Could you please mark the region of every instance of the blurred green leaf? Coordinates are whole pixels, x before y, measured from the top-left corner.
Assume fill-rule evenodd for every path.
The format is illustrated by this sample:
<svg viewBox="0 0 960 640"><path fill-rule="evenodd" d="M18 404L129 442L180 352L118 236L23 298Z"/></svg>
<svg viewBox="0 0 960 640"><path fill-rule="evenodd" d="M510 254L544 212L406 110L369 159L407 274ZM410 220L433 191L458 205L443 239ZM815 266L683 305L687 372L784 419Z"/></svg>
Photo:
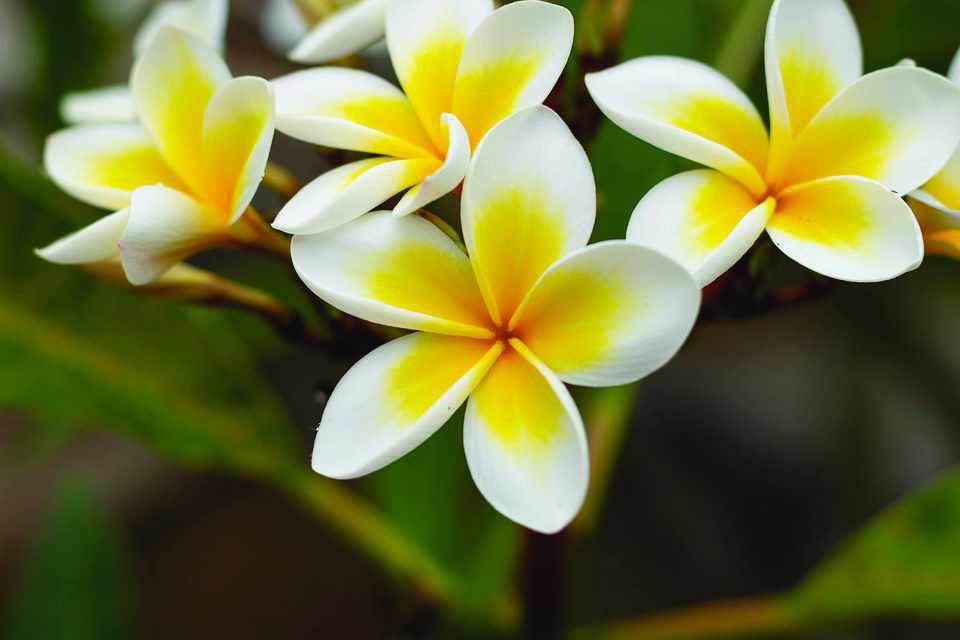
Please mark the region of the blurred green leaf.
<svg viewBox="0 0 960 640"><path fill-rule="evenodd" d="M233 473L253 476L284 491L386 570L441 602L450 601L452 588L444 570L371 507L337 483L323 479L308 468L308 456L295 437L271 387L258 372L248 342L236 334L232 316L212 310L189 308L107 287L75 269L44 263L31 250L68 231L54 216L66 213L73 227L90 212L58 193L52 185L0 149L0 192L7 198L5 234L0 242L0 407L22 411L36 420L63 427L108 426L136 438L158 452L186 464L224 469Z"/></svg>
<svg viewBox="0 0 960 640"><path fill-rule="evenodd" d="M510 592L516 554L519 543L518 527L500 515L484 500L475 487L467 466L463 448L462 422L463 412L462 408L442 429L411 453L368 478L366 484L376 501L396 524L446 565L462 585L465 606L478 610Z"/></svg>
<svg viewBox="0 0 960 640"><path fill-rule="evenodd" d="M588 145L588 151L597 181L599 209L592 241L624 237L630 216L639 201L649 189L687 166L683 161L636 138L604 118L596 136ZM700 17L697 0L649 0L642 2L634 2L625 31L621 59L627 60L644 55L674 55L697 58L702 57Z"/></svg>
<svg viewBox="0 0 960 640"><path fill-rule="evenodd" d="M102 284L75 269L49 264L34 256L31 250L69 230L53 214L66 215L74 227L89 212L63 196L50 184L4 152L0 156L0 190L6 195L5 234L0 239L0 380L0 406L13 408L56 426L108 426L118 428L167 455L188 463L248 468L277 463L280 459L297 460L302 456L274 394L259 375L249 353L224 314L209 310L186 309L163 301L145 299Z"/></svg>
<svg viewBox="0 0 960 640"><path fill-rule="evenodd" d="M960 470L955 470L888 510L867 525L839 549L837 553L809 576L786 600L803 619L834 621L896 615L960 617Z"/></svg>
<svg viewBox="0 0 960 640"><path fill-rule="evenodd" d="M92 492L81 483L73 481L64 485L57 498L47 525L41 532L27 561L7 612L3 636L4 640L121 640L135 637L135 580L131 556L121 535Z"/></svg>

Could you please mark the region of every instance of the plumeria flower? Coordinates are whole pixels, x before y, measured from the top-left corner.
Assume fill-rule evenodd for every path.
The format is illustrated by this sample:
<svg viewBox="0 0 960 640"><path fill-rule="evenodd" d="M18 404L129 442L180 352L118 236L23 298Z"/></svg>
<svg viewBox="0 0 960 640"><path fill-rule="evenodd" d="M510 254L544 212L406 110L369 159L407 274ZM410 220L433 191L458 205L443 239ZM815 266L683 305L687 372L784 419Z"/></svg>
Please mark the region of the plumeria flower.
<svg viewBox="0 0 960 640"><path fill-rule="evenodd" d="M290 59L304 63L326 63L361 51L386 37L387 6L390 0L359 0L343 7L321 20L309 31L289 54Z"/></svg>
<svg viewBox="0 0 960 640"><path fill-rule="evenodd" d="M772 126L770 137L755 107L734 84L714 70L698 62L670 57L643 57L587 77L587 87L608 118L631 133L659 147L715 169L684 172L657 185L638 205L628 229L628 239L662 250L692 269L702 285L710 282L739 260L765 229L774 243L793 260L822 275L848 281L877 281L892 278L919 265L923 252L919 228L907 205L898 197L920 187L942 167L960 141L960 90L944 78L922 69L900 66L863 75L859 37L852 17L842 0L776 0L770 13L766 37L766 73Z"/></svg>
<svg viewBox="0 0 960 640"><path fill-rule="evenodd" d="M945 165L923 188L912 193L909 202L916 215L923 233L926 253L945 255L960 259L960 148L958 148ZM948 78L960 87L960 51L957 52L949 71Z"/></svg>
<svg viewBox="0 0 960 640"><path fill-rule="evenodd" d="M249 76L233 79L225 63L214 51L189 34L169 28L158 34L134 68L131 84L141 123L88 124L66 129L48 137L44 160L47 172L64 191L92 205L117 211L38 252L43 258L62 264L84 264L109 260L119 255L131 284L148 284L186 256L211 246L250 245L259 242L264 231L256 214L244 215L263 176L274 130L273 94L267 81Z"/></svg>
<svg viewBox="0 0 960 640"><path fill-rule="evenodd" d="M228 13L228 0L168 0L157 5L144 21L135 36L133 46L135 59L145 52L155 36L167 27L173 27L194 35L222 54L224 45ZM69 124L108 122L131 122L137 119L137 106L129 87L125 85L114 85L93 90L66 94L61 103L61 117Z"/></svg>
<svg viewBox="0 0 960 640"><path fill-rule="evenodd" d="M531 529L552 533L567 525L583 503L589 478L587 446L582 419L563 382L588 386L622 385L637 380L664 365L678 350L694 324L700 300L698 287L686 269L657 252L622 240L586 246L595 220L596 192L586 154L557 115L541 105L517 113L495 126L479 145L465 181L461 216L467 254L443 231L421 216L394 217L388 212L371 213L329 232L293 238L293 261L299 275L318 296L343 311L372 322L417 331L378 348L355 365L333 391L319 427L312 467L325 476L346 479L376 471L414 448L435 433L465 401L464 443L468 465L481 494L502 514Z"/></svg>
<svg viewBox="0 0 960 640"><path fill-rule="evenodd" d="M303 189L280 213L273 226L295 235L325 231L362 215L397 194L409 188L394 210L395 216L409 214L459 187L466 173L471 152L491 127L515 111L541 103L555 84L569 56L573 34L572 15L562 7L534 0L523 0L494 11L491 0L392 0L387 6L387 41L393 65L405 93L385 80L364 71L332 67L323 67L297 72L276 80L278 129L298 139L320 145L375 154L373 158L358 161L327 172Z"/></svg>

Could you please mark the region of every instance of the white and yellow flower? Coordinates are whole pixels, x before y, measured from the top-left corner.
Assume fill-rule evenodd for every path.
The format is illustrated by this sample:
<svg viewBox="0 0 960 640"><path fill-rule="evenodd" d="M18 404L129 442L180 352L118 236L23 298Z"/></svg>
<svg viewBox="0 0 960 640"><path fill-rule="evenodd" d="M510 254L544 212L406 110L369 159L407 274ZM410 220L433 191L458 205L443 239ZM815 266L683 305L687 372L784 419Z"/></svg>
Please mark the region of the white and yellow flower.
<svg viewBox="0 0 960 640"><path fill-rule="evenodd" d="M359 0L345 5L318 22L289 53L290 59L303 63L326 63L346 56L358 53L384 38L386 33L387 7L390 0Z"/></svg>
<svg viewBox="0 0 960 640"><path fill-rule="evenodd" d="M286 205L273 224L279 229L296 235L323 232L363 214L408 188L393 214L406 215L456 189L466 174L471 153L489 129L506 116L543 101L557 81L572 47L573 21L567 9L535 0L521 0L494 11L491 0L391 0L387 6L387 41L393 65L404 91L377 76L363 71L332 67L301 71L276 80L278 129L296 138L320 145L369 153L375 157L343 166L320 176Z"/></svg>
<svg viewBox="0 0 960 640"><path fill-rule="evenodd" d="M919 190L910 194L909 202L919 222L924 240L926 253L944 255L955 258L960 258L960 146L944 167ZM958 51L949 70L948 78L960 87L960 51Z"/></svg>
<svg viewBox="0 0 960 640"><path fill-rule="evenodd" d="M228 13L228 0L168 0L157 5L144 21L134 38L133 47L135 58L139 58L147 49L155 36L168 26L192 34L222 54L224 45ZM61 102L61 116L66 123L71 124L110 122L131 122L137 119L137 106L129 87L125 85L114 85L97 89L67 94Z"/></svg>
<svg viewBox="0 0 960 640"><path fill-rule="evenodd" d="M714 70L695 61L666 57L643 57L587 77L587 87L608 118L631 133L659 147L715 169L686 172L659 184L644 197L635 211L627 234L630 240L662 250L692 269L702 285L710 282L736 262L766 229L773 242L791 258L822 275L849 281L876 281L892 278L919 265L923 252L919 228L907 205L899 197L926 183L944 164L960 142L960 90L944 78L924 70L901 65L862 76L862 54L856 26L843 0L776 0L771 12L766 34L766 71L772 127L770 137L755 107L734 84Z"/></svg>
<svg viewBox="0 0 960 640"><path fill-rule="evenodd" d="M341 310L372 322L418 331L378 348L354 366L334 390L320 424L313 456L313 469L333 478L352 478L375 471L415 448L444 424L465 401L464 440L469 468L481 492L498 511L530 528L549 533L561 529L575 516L584 499L589 478L587 445L581 417L563 382L588 386L619 385L634 381L663 366L677 351L693 327L700 301L698 287L686 269L659 253L621 240L586 246L595 220L596 190L587 156L557 115L539 105L518 113L497 124L479 145L464 184L462 219L467 255L449 236L421 216L394 217L388 212L371 213L329 232L293 238L293 262L301 278L320 297Z"/></svg>
<svg viewBox="0 0 960 640"><path fill-rule="evenodd" d="M159 32L135 67L131 83L140 123L89 124L69 128L48 137L44 160L47 172L64 191L92 205L117 211L38 252L43 258L62 264L86 264L120 257L125 271L132 284L148 284L185 257L207 247L254 243L261 232L256 215L244 215L263 176L274 132L274 106L270 84L253 76L233 79L225 63L215 52L191 35L170 28Z"/></svg>

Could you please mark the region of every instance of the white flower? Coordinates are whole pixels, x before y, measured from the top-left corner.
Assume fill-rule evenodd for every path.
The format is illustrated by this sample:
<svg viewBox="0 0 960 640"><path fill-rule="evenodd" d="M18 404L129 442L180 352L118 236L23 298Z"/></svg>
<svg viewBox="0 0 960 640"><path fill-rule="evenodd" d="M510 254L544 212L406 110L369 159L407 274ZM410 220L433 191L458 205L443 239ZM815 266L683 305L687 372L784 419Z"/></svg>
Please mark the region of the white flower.
<svg viewBox="0 0 960 640"><path fill-rule="evenodd" d="M772 127L769 138L757 110L734 84L709 67L693 61L666 57L639 58L586 78L589 91L606 115L626 130L659 147L714 168L679 174L654 187L638 205L628 229L628 239L666 252L690 268L702 284L709 283L740 259L764 230L784 253L809 269L834 278L851 281L874 281L892 278L919 265L924 251L917 222L900 196L918 188L940 169L960 142L960 90L942 77L918 68L899 66L863 75L860 41L851 15L842 0L776 0L771 11L766 38L766 72Z"/></svg>
<svg viewBox="0 0 960 640"><path fill-rule="evenodd" d="M361 215L408 188L393 214L406 215L453 191L464 179L472 151L491 127L508 115L543 101L554 86L568 58L573 38L573 18L565 8L533 0L515 2L493 12L492 0L391 0L387 7L387 41L393 65L404 91L370 73L351 69L324 67L294 73L273 82L277 95L277 127L281 132L315 144L370 153L378 156L338 168L319 177L286 205L274 223L276 228L296 235L326 231Z"/></svg>
<svg viewBox="0 0 960 640"><path fill-rule="evenodd" d="M156 35L166 27L172 27L193 35L222 54L228 14L228 0L168 0L157 5L143 22L134 39L133 47L136 59L144 53ZM87 91L66 94L61 102L61 116L67 124L114 122L131 122L136 120L137 112L135 100L127 85L115 85Z"/></svg>
<svg viewBox="0 0 960 640"><path fill-rule="evenodd" d="M418 331L378 348L354 366L335 389L321 420L312 463L318 473L337 478L352 478L375 471L415 448L443 425L465 401L464 439L467 461L478 488L496 509L526 527L550 533L566 526L582 506L589 478L587 444L581 417L563 382L588 386L620 385L634 381L661 367L677 352L695 323L700 299L698 287L687 270L655 251L621 240L586 246L595 220L596 195L592 171L584 152L557 114L539 105L518 113L497 124L478 146L464 185L462 220L468 256L444 232L420 216L393 217L388 211L369 214L326 233L294 237L292 252L297 273L316 294L339 309L368 321Z"/></svg>
<svg viewBox="0 0 960 640"><path fill-rule="evenodd" d="M67 264L83 264L108 260L120 255L128 279L135 284L146 284L186 257L207 247L249 243L257 232L254 216L243 216L263 176L274 132L273 96L268 82L250 76L232 79L226 64L215 52L191 35L169 28L158 33L134 69L132 84L140 123L87 124L69 128L48 137L44 163L52 179L66 192L92 205L117 211L37 253L50 261Z"/></svg>

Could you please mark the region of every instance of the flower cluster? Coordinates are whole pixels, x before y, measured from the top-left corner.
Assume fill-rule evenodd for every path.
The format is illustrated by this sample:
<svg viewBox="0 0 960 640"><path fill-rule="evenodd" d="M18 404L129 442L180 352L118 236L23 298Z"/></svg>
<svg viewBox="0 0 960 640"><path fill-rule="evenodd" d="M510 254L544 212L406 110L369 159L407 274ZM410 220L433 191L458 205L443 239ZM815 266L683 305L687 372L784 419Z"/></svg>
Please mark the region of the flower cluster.
<svg viewBox="0 0 960 640"><path fill-rule="evenodd" d="M62 113L73 126L48 138L44 161L50 177L69 194L113 213L37 253L63 264L113 265L135 286L153 283L181 261L208 247L268 248L291 261L300 279L324 302L363 321L411 331L372 351L349 369L329 399L317 433L312 467L326 477L353 478L378 470L421 444L465 404L464 444L468 466L482 495L504 515L536 531L557 532L575 517L585 499L590 475L586 431L566 384L601 387L631 383L660 368L678 352L696 323L701 289L738 262L764 231L787 256L823 276L850 281L888 280L918 266L925 251L960 254L960 55L950 78L905 64L864 75L858 32L843 0L776 0L770 14L765 44L770 133L753 104L733 83L700 62L660 56L635 59L585 78L591 97L612 122L650 143L706 166L667 179L641 198L623 240L589 244L598 200L588 156L561 117L544 105L566 66L573 42L573 18L565 8L537 0L519 0L495 9L492 0L361 0L319 22L290 54L297 62L330 62L384 39L399 86L367 71L333 65L307 69L273 80L232 78L221 56L227 8L225 0L181 0L161 6L137 36L131 85L67 96ZM324 173L287 200L272 227L294 237L288 248L250 206L267 167L274 127L300 141L369 155ZM448 194L458 194L462 237L421 209Z"/></svg>

